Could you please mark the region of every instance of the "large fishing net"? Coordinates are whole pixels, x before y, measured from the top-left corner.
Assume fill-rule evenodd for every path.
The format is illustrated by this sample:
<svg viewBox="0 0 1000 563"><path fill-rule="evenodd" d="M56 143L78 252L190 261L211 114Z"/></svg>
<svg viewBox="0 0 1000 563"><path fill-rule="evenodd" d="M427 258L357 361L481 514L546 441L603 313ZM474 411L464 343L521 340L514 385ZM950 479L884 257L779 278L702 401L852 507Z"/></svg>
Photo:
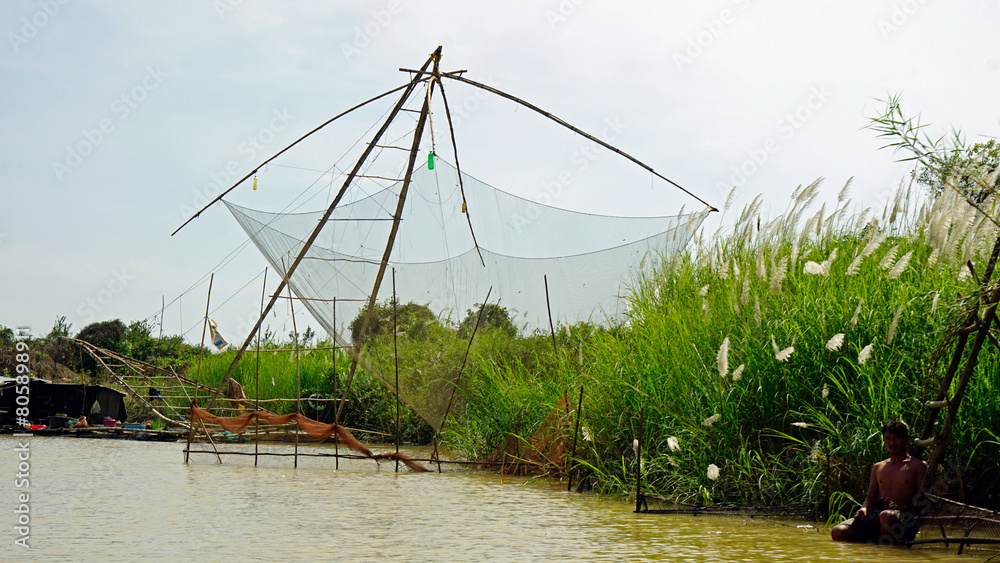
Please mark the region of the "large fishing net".
<svg viewBox="0 0 1000 563"><path fill-rule="evenodd" d="M648 217L615 217L576 212L547 206L503 192L463 172L460 188L457 169L439 158L433 170L421 165L414 173L377 301L384 302L392 297L394 275L397 302L426 305L442 319L457 323L487 299L508 309L522 333L549 327L549 308L553 323L570 325L584 321L604 325L624 318L630 284L688 243L707 215L707 211ZM339 205L292 275L290 288L312 315L342 345L348 345L342 329L367 305L390 232L402 182L398 181L370 195ZM324 212L272 213L225 204L274 269L285 274ZM400 397L435 428L439 428L451 393L451 375L415 372L400 374ZM394 374L373 372L380 381L394 390Z"/></svg>

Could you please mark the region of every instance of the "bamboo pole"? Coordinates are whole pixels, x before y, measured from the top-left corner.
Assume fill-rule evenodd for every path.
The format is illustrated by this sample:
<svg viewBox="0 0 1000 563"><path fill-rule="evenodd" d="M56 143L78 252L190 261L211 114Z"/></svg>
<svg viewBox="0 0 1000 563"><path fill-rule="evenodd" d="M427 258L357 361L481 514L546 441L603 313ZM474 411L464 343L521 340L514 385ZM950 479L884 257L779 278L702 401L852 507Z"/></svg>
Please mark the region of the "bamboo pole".
<svg viewBox="0 0 1000 563"><path fill-rule="evenodd" d="M395 278L395 267L392 270L392 293L393 315L393 345L394 359L395 381L395 405L396 409L395 426L395 452L399 454L400 438L400 406L399 383L399 369L397 341L397 300ZM395 472L399 473L399 460L397 459L395 465Z"/></svg>
<svg viewBox="0 0 1000 563"><path fill-rule="evenodd" d="M321 124L255 167L254 169L206 205L186 221L171 234L172 236L197 217L205 210L219 201L226 195L245 181L258 172L260 168L266 165L311 135L337 119L355 110L389 95L402 89L411 87L421 79L419 74L410 81L410 83L404 84L354 106ZM372 141L371 147L374 148L376 142Z"/></svg>
<svg viewBox="0 0 1000 563"><path fill-rule="evenodd" d="M441 76L477 87L513 101L530 109L546 117L588 139L620 155L638 165L663 180L669 183L708 207L711 211L715 212L719 210L670 179L655 171L652 167L597 137L589 134L554 115L522 99L487 85L466 78L456 73L442 73Z"/></svg>
<svg viewBox="0 0 1000 563"><path fill-rule="evenodd" d="M572 445L571 455L569 459L567 471L568 480L567 491L569 493L572 489L572 484L573 480L572 475L573 464L576 456L577 440L579 434L582 409L582 403L584 391L584 387L582 384L581 386L576 415L576 419Z"/></svg>
<svg viewBox="0 0 1000 563"><path fill-rule="evenodd" d="M260 350L260 334L258 330L256 344L255 371L255 411L260 411L259 384ZM257 467L258 463L259 437L259 425L255 420L254 429L254 466ZM261 304L260 307L262 313L266 292L266 286L267 268L265 268L263 278Z"/></svg>
<svg viewBox="0 0 1000 563"><path fill-rule="evenodd" d="M452 406L455 394L464 371L471 348L472 343L475 335L481 322L482 316L492 290L491 286L480 308L476 323L470 336L466 351L461 365L454 381L452 389L446 409L436 433L434 441L434 457L439 458L438 443L438 438L444 427L448 415ZM438 471L441 472L441 466L438 462Z"/></svg>
<svg viewBox="0 0 1000 563"><path fill-rule="evenodd" d="M462 199L462 210L466 217L473 243L482 264L485 268L485 263L480 250L473 227L471 219L471 212L468 208L463 183L455 135L448 102L445 93L444 85L439 75L437 81L441 91L441 95L444 106L452 144L456 170L460 192Z"/></svg>
<svg viewBox="0 0 1000 563"><path fill-rule="evenodd" d="M295 315L294 310L294 300L291 299L291 284L289 280L287 287L290 299L289 303L293 327L293 341L295 350L296 370L296 413L301 415L301 399L300 368L299 342ZM298 458L299 433L296 431L294 435L295 440L294 445L295 456L294 461L294 467L297 468Z"/></svg>
<svg viewBox="0 0 1000 563"><path fill-rule="evenodd" d="M198 363L195 381L196 385L200 379L200 375L202 360L204 353L204 345L205 335L208 324L208 318L212 286L214 281L214 271L210 276L208 292L206 303L205 315L203 321L203 328L199 350ZM190 424L185 451L185 464L189 459L188 453L192 439L196 431L196 425ZM195 395L194 400L197 401L198 396L197 391L197 387L195 387L194 393Z"/></svg>
<svg viewBox="0 0 1000 563"><path fill-rule="evenodd" d="M335 348L333 355L333 393L336 397L339 377L337 373L337 365L336 367L339 352L336 348L338 344L337 336L336 313L336 297L334 297L332 307L332 318L333 340ZM334 436L334 445L335 453L339 454L339 436ZM335 461L335 470L339 470L339 456Z"/></svg>
<svg viewBox="0 0 1000 563"><path fill-rule="evenodd" d="M351 387L356 371L360 350L374 311L374 306L401 221L403 209L410 184L422 136L429 112L429 94L424 99L414 134L410 155L397 203L392 225L387 242L367 306L366 313L359 334L358 340L354 343L352 359L346 384L343 393L342 399L346 399L346 395ZM442 49L439 47L427 62L434 64L434 73L438 73L438 63ZM339 421L339 416L343 405L342 401L338 406L335 422ZM432 80L427 87L432 88L434 83Z"/></svg>
<svg viewBox="0 0 1000 563"><path fill-rule="evenodd" d="M957 372L965 353L969 332L961 331L958 337L950 364L942 380L940 388L933 402L939 402L945 400L951 387L954 376ZM938 414L938 409L930 409L924 427L914 449L914 455L922 458L927 440L931 438ZM1000 255L1000 236L995 243L990 257L979 285L983 288L989 283ZM978 304L970 312L963 326L978 326Z"/></svg>
<svg viewBox="0 0 1000 563"><path fill-rule="evenodd" d="M244 343L238 351L226 373L221 384L215 391L205 409L210 407L220 392L226 380L234 369L236 364L247 348L269 312L301 261L309 250L351 184L364 165L377 143L397 115L417 84L425 80L421 75L435 58L440 56L441 47L438 47L434 54L426 61L418 74L407 84L403 94L397 102L380 128L373 137L349 174L340 190L309 237L304 243L295 259L283 274L282 279L266 307L264 312L258 319Z"/></svg>
<svg viewBox="0 0 1000 563"><path fill-rule="evenodd" d="M635 477L636 487L636 504L635 513L641 512L640 511L643 500L641 489L641 459L643 435L644 407L641 407L639 416L638 437L636 440L635 454L636 453Z"/></svg>
<svg viewBox="0 0 1000 563"><path fill-rule="evenodd" d="M558 353L556 342L549 298L549 293L547 281L547 273L543 278L545 290L546 303L549 323L550 327L550 331L554 352Z"/></svg>

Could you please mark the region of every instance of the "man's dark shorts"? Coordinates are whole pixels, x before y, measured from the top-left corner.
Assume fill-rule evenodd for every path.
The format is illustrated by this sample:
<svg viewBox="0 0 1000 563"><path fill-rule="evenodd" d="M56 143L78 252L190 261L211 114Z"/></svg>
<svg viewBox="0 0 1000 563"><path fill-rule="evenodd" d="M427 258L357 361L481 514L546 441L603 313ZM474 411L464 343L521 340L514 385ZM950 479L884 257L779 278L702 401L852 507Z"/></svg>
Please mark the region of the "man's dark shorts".
<svg viewBox="0 0 1000 563"><path fill-rule="evenodd" d="M849 527L854 532L851 541L881 543L882 538L880 521L879 516L882 511L869 514L864 518L851 518L841 523ZM893 509L898 519L890 528L888 537L885 538L886 542L896 544L912 540L917 531L917 527L911 514Z"/></svg>

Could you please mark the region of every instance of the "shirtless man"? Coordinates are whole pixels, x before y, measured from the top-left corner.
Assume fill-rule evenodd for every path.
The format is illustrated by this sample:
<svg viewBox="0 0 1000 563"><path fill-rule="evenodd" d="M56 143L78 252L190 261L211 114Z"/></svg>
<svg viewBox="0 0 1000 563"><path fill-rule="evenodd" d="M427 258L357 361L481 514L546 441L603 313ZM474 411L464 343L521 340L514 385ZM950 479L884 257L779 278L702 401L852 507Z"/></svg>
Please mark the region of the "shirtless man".
<svg viewBox="0 0 1000 563"><path fill-rule="evenodd" d="M881 543L899 543L907 534L907 527L913 525L911 512L927 469L926 462L912 457L907 453L908 429L904 422L895 421L885 423L882 428L883 442L890 455L888 459L876 463L872 469L869 489L865 500L852 518L833 527L831 534L834 541L871 541Z"/></svg>

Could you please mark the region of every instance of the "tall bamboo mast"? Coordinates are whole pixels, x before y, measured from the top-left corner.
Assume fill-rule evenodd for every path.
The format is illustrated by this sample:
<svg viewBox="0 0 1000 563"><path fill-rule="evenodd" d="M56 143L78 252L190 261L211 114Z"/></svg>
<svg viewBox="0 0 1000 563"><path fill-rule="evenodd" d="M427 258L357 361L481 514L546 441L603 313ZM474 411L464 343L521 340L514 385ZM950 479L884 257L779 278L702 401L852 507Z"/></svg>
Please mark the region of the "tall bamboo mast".
<svg viewBox="0 0 1000 563"><path fill-rule="evenodd" d="M418 84L426 80L425 76L428 66L440 59L441 47L439 46L412 78L388 116L367 146L346 179L340 190L295 258L284 273L280 282L268 303L236 355L218 387L209 400L205 408L210 408L227 382L238 361L249 346L264 320L281 294L288 281L312 245L342 199L349 187L361 170L383 135L395 119Z"/></svg>
<svg viewBox="0 0 1000 563"><path fill-rule="evenodd" d="M363 339L373 315L374 306L394 245L417 157L423 132L430 108L430 91L424 99L414 134L407 166L397 203L392 225L368 303L366 313L358 337L353 345L352 359L347 380L335 414L335 423L339 423L339 417L355 375ZM433 62L432 78L427 88L432 89L435 81L440 79L439 63L441 54L440 45L428 62Z"/></svg>

